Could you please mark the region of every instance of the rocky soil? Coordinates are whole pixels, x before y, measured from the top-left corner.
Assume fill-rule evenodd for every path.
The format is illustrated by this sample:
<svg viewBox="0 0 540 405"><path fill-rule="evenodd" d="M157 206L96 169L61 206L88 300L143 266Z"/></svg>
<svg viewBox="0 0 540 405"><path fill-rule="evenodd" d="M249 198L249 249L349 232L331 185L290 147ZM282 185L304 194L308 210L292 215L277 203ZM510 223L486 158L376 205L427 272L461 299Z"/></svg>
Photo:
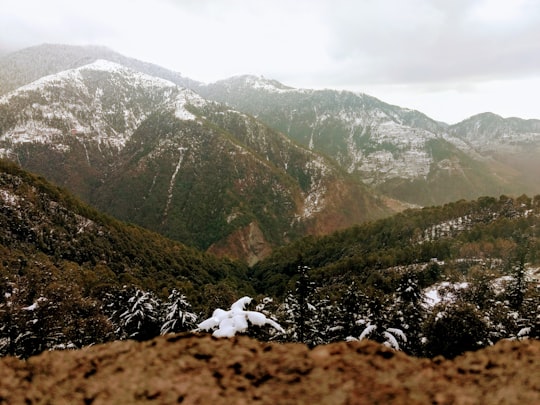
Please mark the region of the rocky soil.
<svg viewBox="0 0 540 405"><path fill-rule="evenodd" d="M131 341L106 344L75 351L48 352L25 361L9 358L0 359L0 404L177 404L349 404L540 404L540 341L502 342L485 350L466 354L452 361L439 358L433 360L413 358L372 342L345 342L316 347L313 351L300 344L263 343L244 337L220 340L209 336L170 335L141 343Z"/></svg>

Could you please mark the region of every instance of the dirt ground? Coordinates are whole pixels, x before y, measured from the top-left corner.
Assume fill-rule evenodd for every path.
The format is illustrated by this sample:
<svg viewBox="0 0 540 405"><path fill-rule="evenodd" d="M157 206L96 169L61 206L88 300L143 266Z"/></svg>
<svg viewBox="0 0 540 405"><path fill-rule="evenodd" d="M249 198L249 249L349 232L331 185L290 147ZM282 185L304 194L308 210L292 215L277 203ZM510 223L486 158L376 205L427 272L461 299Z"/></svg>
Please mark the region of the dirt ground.
<svg viewBox="0 0 540 405"><path fill-rule="evenodd" d="M130 341L116 342L75 351L48 352L25 361L9 358L0 359L0 404L170 404L332 404L540 404L540 341L502 342L485 350L466 354L451 361L438 358L433 360L413 358L372 342L345 342L316 347L313 351L300 344L262 343L246 337L215 339L207 335L169 335L141 343Z"/></svg>

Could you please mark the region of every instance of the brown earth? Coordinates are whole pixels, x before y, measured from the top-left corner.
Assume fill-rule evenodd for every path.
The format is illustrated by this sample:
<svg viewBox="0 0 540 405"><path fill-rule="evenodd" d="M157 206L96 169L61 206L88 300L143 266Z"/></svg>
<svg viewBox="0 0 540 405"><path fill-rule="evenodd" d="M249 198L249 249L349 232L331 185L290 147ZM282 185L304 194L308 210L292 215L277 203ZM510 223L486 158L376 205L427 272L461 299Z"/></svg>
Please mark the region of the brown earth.
<svg viewBox="0 0 540 405"><path fill-rule="evenodd" d="M313 351L300 344L261 343L246 337L219 340L209 336L169 335L146 342L116 342L75 351L48 352L25 361L9 358L0 359L0 404L137 404L141 403L164 404L332 404L540 404L540 341L516 342L502 342L485 350L466 354L452 361L439 358L434 360L413 358L372 342L345 342L316 347Z"/></svg>

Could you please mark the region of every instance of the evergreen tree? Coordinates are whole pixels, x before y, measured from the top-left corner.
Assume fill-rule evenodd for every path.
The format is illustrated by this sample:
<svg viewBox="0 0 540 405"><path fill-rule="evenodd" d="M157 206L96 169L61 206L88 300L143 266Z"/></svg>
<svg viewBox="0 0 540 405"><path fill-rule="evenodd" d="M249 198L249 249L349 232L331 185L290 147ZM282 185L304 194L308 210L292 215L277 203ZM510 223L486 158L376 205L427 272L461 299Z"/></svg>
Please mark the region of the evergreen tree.
<svg viewBox="0 0 540 405"><path fill-rule="evenodd" d="M192 312L191 305L187 302L186 297L174 288L169 296L164 309L164 322L161 327L160 334L175 333L192 330L196 325L197 316Z"/></svg>
<svg viewBox="0 0 540 405"><path fill-rule="evenodd" d="M128 338L142 341L147 340L160 334L160 303L153 293L144 291L136 288L125 304L124 311L119 314L119 329L118 333L121 338Z"/></svg>
<svg viewBox="0 0 540 405"><path fill-rule="evenodd" d="M298 266L299 277L296 282L294 292L289 292L286 297L280 311L282 315L281 319L286 331L285 336L288 341L301 342L313 346L322 342L317 323L318 314L316 304L314 298L315 287L310 277L310 268L307 266Z"/></svg>
<svg viewBox="0 0 540 405"><path fill-rule="evenodd" d="M279 322L276 315L279 311L280 304L271 297L263 297L256 306L255 311L256 311L262 314L268 319L277 324ZM282 331L275 328L270 328L254 325L247 330L247 335L262 341L270 341L279 338L283 338Z"/></svg>
<svg viewBox="0 0 540 405"><path fill-rule="evenodd" d="M485 322L483 314L472 304L459 301L457 302L440 304L434 308L434 310L426 322L424 329L424 335L426 339L426 343L424 347L425 353L423 353L429 357L441 355L447 358L453 358L467 351L474 351L486 346L489 343L488 338L488 328Z"/></svg>
<svg viewBox="0 0 540 405"><path fill-rule="evenodd" d="M520 256L517 264L513 266L512 273L512 279L507 288L507 298L512 309L519 311L524 301L526 293L528 288L528 284L526 279L525 264L525 256Z"/></svg>
<svg viewBox="0 0 540 405"><path fill-rule="evenodd" d="M348 337L353 336L359 336L363 330L365 326L363 326L366 313L368 312L367 305L368 297L362 292L353 280L339 299L337 306L337 312L331 336L332 340L344 340Z"/></svg>
<svg viewBox="0 0 540 405"><path fill-rule="evenodd" d="M424 305L424 295L422 289L420 288L417 274L413 271L407 271L401 278L395 295L396 297L391 309L391 323L394 327L403 331L407 338L407 342L402 342L401 349L409 354L417 355L421 354L422 325L426 317L426 311Z"/></svg>
<svg viewBox="0 0 540 405"><path fill-rule="evenodd" d="M355 337L350 337L346 340L357 340L370 339L378 342L397 350L400 350L402 344L407 342L407 338L403 330L393 325L392 307L389 297L377 290L372 290L369 297L366 316L357 323L364 327L358 339Z"/></svg>

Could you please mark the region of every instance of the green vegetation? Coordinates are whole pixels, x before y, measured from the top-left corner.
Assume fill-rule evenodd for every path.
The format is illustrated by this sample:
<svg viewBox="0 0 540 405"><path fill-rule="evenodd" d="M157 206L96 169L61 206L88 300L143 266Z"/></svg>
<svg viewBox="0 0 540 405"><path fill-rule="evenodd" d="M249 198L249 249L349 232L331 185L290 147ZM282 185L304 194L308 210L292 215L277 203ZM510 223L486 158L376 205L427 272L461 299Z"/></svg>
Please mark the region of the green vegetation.
<svg viewBox="0 0 540 405"><path fill-rule="evenodd" d="M311 345L340 340L370 338L415 355L430 356L441 354L449 357L493 343L502 338L539 337L540 292L528 273L539 261L539 244L540 197L484 197L474 201L460 201L443 206L413 210L322 237L305 238L275 251L271 256L251 269L240 263L218 259L139 227L125 224L92 209L58 187L5 161L0 161L0 353L25 357L47 349L77 347L117 339L147 339L165 331L180 331L193 329L196 320L209 316L215 308L227 307L241 296L258 294L261 313L285 326L282 334L257 329L249 333L262 339L304 342ZM424 290L436 288L451 298L426 306Z"/></svg>
<svg viewBox="0 0 540 405"><path fill-rule="evenodd" d="M14 263L18 272L25 271L26 267L45 266L55 273L66 267L80 269L79 279L72 281L90 294L102 281L120 285L127 282L163 294L176 287L188 292L193 301L201 301L201 287L207 284L224 284L240 293L252 290L245 281L246 267L239 263L226 260L221 260L137 226L126 224L105 215L82 203L70 194L38 177L22 170L10 162L0 161L0 182L2 189L14 199L13 204L3 204L0 219L1 226L0 241L4 251L0 265L2 271L12 272ZM105 275L103 280L93 275L87 280L82 276L94 273Z"/></svg>
<svg viewBox="0 0 540 405"><path fill-rule="evenodd" d="M327 236L306 238L274 251L272 256L257 264L250 272L257 281L258 290L280 296L293 285L291 280L299 263L312 267L316 277L328 284L338 282L346 284L352 279L358 279L361 284L381 282L385 269L428 262L432 259L454 263L445 267L454 267L461 272L459 261L466 253L470 259L502 260L501 270L507 269L508 262L518 247L513 239L516 234L530 234L529 257L535 263L538 259L539 246L537 237L540 208L540 196L531 198L524 196L514 199L501 195L499 199L485 197L469 202L463 200L441 206L406 211L391 217L356 226ZM381 284L387 291L394 290L392 282L388 280ZM431 282L436 281L426 274L427 280Z"/></svg>

